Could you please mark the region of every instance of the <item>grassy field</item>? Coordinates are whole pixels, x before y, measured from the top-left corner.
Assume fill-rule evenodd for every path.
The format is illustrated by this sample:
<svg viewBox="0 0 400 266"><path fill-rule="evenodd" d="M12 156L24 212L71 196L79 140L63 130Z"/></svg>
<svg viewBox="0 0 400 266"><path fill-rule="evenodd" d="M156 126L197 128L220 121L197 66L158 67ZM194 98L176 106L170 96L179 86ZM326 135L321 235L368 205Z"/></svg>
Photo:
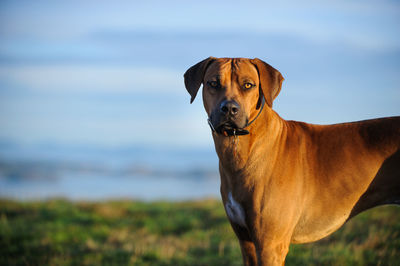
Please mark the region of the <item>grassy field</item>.
<svg viewBox="0 0 400 266"><path fill-rule="evenodd" d="M154 202L150 203L127 201L114 201L94 203L54 200L43 202L23 202L0 200L0 265L241 265L241 255L237 241L224 214L222 204L216 200L174 203L168 202ZM400 208L393 206L386 206L371 210L358 216L331 236L313 244L299 245L292 245L287 260L287 265L400 265Z"/></svg>

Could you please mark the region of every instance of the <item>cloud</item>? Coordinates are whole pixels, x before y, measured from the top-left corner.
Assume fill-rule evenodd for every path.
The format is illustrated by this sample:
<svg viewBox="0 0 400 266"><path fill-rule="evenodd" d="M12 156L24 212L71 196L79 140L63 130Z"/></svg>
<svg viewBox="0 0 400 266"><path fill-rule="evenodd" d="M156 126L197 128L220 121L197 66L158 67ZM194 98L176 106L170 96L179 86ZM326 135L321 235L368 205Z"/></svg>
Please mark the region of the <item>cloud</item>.
<svg viewBox="0 0 400 266"><path fill-rule="evenodd" d="M40 92L60 92L60 91L77 93L82 92L108 92L112 93L131 92L139 92L144 90L149 93L165 91L167 87L169 92L181 92L183 88L183 82L182 73L170 69L152 68L145 68L117 66L108 66L56 65L41 65L37 66L20 66L16 67L4 66L0 66L0 80L7 80L10 87L13 85L18 88L23 88Z"/></svg>

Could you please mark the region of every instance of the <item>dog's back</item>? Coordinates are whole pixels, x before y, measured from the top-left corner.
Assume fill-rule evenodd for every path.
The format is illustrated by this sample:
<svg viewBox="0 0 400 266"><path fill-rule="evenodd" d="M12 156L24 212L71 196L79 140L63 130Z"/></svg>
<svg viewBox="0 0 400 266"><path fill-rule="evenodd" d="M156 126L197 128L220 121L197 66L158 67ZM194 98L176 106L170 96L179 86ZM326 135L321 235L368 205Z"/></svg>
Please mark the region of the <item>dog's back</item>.
<svg viewBox="0 0 400 266"><path fill-rule="evenodd" d="M371 149L383 153L384 156L388 156L392 154L400 148L400 117L398 116L396 117L391 117L369 120L358 122L359 133L362 137L365 142L365 145Z"/></svg>

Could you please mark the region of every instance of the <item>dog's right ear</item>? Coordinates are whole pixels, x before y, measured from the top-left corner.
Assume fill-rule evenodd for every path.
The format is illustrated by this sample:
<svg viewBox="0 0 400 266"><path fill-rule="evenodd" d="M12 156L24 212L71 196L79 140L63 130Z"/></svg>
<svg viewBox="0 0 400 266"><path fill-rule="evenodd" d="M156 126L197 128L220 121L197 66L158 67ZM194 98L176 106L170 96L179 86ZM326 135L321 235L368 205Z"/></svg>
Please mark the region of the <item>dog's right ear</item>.
<svg viewBox="0 0 400 266"><path fill-rule="evenodd" d="M190 103L192 103L194 100L196 96L201 84L202 84L205 72L206 72L207 68L216 58L212 57L210 57L206 59L189 68L185 73L184 76L184 80L185 86L191 97Z"/></svg>

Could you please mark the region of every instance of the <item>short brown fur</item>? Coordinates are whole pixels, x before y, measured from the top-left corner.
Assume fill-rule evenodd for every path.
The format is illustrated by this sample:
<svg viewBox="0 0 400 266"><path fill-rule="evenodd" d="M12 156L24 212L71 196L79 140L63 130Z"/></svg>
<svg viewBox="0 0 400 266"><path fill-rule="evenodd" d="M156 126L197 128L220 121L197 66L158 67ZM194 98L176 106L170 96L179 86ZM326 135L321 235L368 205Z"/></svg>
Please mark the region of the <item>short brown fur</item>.
<svg viewBox="0 0 400 266"><path fill-rule="evenodd" d="M353 216L369 208L384 204L400 204L400 117L394 117L331 125L315 125L282 119L272 108L272 102L281 89L283 78L280 72L259 59L232 58L208 58L188 70L185 74L185 85L193 101L202 82L203 84L203 103L208 115L212 116L220 102L226 99L235 100L241 107L244 116L250 120L256 116L259 111L259 103L263 94L267 103L256 121L248 127L250 134L238 137L220 134L213 132L215 147L220 161L221 193L224 204L228 201L228 193L232 193L234 199L244 208L246 228L231 221L231 225L239 239L245 265L283 265L290 243L303 243L315 241L324 237L335 231ZM221 88L217 90L210 88L206 83L216 78L220 80ZM243 90L242 83L246 80L251 80L256 86L251 90Z"/></svg>

